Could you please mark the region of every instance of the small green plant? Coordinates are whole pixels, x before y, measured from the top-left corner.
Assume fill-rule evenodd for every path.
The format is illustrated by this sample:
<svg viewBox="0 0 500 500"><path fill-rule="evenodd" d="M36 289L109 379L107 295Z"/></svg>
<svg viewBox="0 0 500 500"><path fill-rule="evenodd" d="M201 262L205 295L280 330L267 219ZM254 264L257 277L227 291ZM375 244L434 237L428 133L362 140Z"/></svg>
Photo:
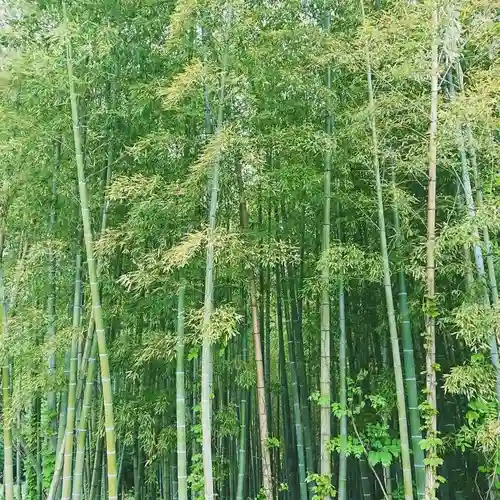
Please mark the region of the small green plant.
<svg viewBox="0 0 500 500"><path fill-rule="evenodd" d="M351 436L347 436L345 451L347 457L352 456L359 459L364 453L364 449L362 445L357 438L355 439ZM329 451L334 452L341 452L341 444L340 437L334 437L328 442L327 446Z"/></svg>
<svg viewBox="0 0 500 500"><path fill-rule="evenodd" d="M443 441L439 436L439 434L436 430L431 432L430 427L431 418L438 413L436 409L426 402L422 402L419 406L424 423L423 427L427 429L427 434L426 438L421 440L419 444L422 450L426 452L424 460L424 465L431 468L438 482L442 483L446 480L441 476L437 474L437 468L443 464L443 459L438 455L443 446Z"/></svg>
<svg viewBox="0 0 500 500"><path fill-rule="evenodd" d="M319 391L315 391L309 396L309 400L313 401L315 403L319 406L324 406L328 404L329 402L329 398L325 396L321 396L320 392Z"/></svg>
<svg viewBox="0 0 500 500"><path fill-rule="evenodd" d="M480 459L483 463L478 467L478 471L490 479L500 475L500 442L498 438L500 428L500 424L497 415L497 406L496 401L491 401L480 397L470 401L468 405L468 410L465 415L466 422L458 431L455 436L455 446L459 448L463 451L467 449L473 449L477 451ZM500 482L496 481L493 484L496 490L500 490Z"/></svg>
<svg viewBox="0 0 500 500"><path fill-rule="evenodd" d="M374 424L367 424L366 428L366 432L368 455L368 460L371 465L374 466L380 463L385 467L389 467L400 454L401 450L399 439L392 438L389 434L389 426L385 424L376 423Z"/></svg>
<svg viewBox="0 0 500 500"><path fill-rule="evenodd" d="M324 475L311 473L307 476L306 481L307 483L311 483L314 485L312 487L313 495L311 500L322 500L328 497L336 497L337 493L334 487L331 482L331 475Z"/></svg>
<svg viewBox="0 0 500 500"><path fill-rule="evenodd" d="M278 491L280 492L284 492L289 491L289 488L287 483L280 483L279 488L278 486Z"/></svg>
<svg viewBox="0 0 500 500"><path fill-rule="evenodd" d="M266 496L265 491L261 488L256 498L256 500L266 500Z"/></svg>
<svg viewBox="0 0 500 500"><path fill-rule="evenodd" d="M193 494L198 494L202 493L204 488L203 471L203 462L201 454L196 454L192 456L191 471L188 478L188 483Z"/></svg>
<svg viewBox="0 0 500 500"><path fill-rule="evenodd" d="M268 448L279 448L280 446L280 442L279 438L269 436L271 437L268 437L266 444Z"/></svg>

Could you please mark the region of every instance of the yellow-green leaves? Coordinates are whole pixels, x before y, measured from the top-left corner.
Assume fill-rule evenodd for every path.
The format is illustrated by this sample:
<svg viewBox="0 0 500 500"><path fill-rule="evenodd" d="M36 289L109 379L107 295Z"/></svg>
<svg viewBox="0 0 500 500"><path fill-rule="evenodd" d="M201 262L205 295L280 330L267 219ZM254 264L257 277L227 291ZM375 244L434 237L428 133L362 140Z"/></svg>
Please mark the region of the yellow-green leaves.
<svg viewBox="0 0 500 500"><path fill-rule="evenodd" d="M234 130L230 126L226 126L217 133L211 136L195 162L191 168L191 175L199 179L199 174L206 174L215 163L220 161L221 156L225 151L229 150L236 138Z"/></svg>
<svg viewBox="0 0 500 500"><path fill-rule="evenodd" d="M169 38L167 44L167 48L170 48L178 42L181 37L186 35L186 33L195 25L197 12L203 2L199 0L181 0L176 2L175 8L170 18L169 31Z"/></svg>
<svg viewBox="0 0 500 500"><path fill-rule="evenodd" d="M203 325L203 316L204 312L203 308L193 310L188 314L187 321L187 325L197 332L200 340L205 337L209 338L211 343L219 342L223 345L227 345L228 341L238 334L238 326L243 317L237 311L234 306L227 304L223 304L213 310L211 314L210 319L204 330Z"/></svg>
<svg viewBox="0 0 500 500"><path fill-rule="evenodd" d="M119 283L129 290L134 292L160 290L164 281L169 279L174 271L185 267L194 263L196 259L206 247L210 232L206 228L189 233L178 243L168 247L162 246L155 250L145 254L136 260L136 269L122 275L119 279ZM216 229L210 236L214 243L216 261L232 264L241 262L245 251L242 241L238 233L228 231L221 227Z"/></svg>
<svg viewBox="0 0 500 500"><path fill-rule="evenodd" d="M132 201L146 197L158 192L166 187L163 179L159 176L146 176L140 173L129 176L118 176L115 178L108 191L108 199L111 201Z"/></svg>
<svg viewBox="0 0 500 500"><path fill-rule="evenodd" d="M449 374L444 374L445 382L444 387L446 392L453 394L458 394L466 396L469 400L475 397L494 397L495 389L495 377L492 365L481 355L474 355L468 363L452 367Z"/></svg>
<svg viewBox="0 0 500 500"><path fill-rule="evenodd" d="M455 335L462 340L471 350L475 352L489 349L489 343L492 332L500 331L500 311L486 306L483 304L475 302L470 303L464 302L453 311L450 320L455 328Z"/></svg>
<svg viewBox="0 0 500 500"><path fill-rule="evenodd" d="M173 79L171 83L168 87L159 89L159 94L163 101L164 105L168 108L172 108L180 105L183 99L196 89L201 91L203 83L205 71L202 63L199 59L194 59L185 67L183 71L177 74Z"/></svg>
<svg viewBox="0 0 500 500"><path fill-rule="evenodd" d="M347 279L363 280L370 281L380 281L382 278L382 264L379 254L368 252L354 244L346 244L332 243L328 252L322 254L318 266L319 269L325 265L329 266L332 280L336 280L340 274L344 274Z"/></svg>

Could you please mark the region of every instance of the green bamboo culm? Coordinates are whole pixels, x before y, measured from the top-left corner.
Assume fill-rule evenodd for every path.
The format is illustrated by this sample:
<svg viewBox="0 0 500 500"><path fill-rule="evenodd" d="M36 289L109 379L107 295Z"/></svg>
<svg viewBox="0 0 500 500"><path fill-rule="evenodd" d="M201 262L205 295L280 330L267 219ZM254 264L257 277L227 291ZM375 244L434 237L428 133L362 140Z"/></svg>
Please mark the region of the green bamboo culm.
<svg viewBox="0 0 500 500"><path fill-rule="evenodd" d="M339 468L338 495L339 500L347 500L347 448L348 440L347 417L347 340L346 327L345 304L345 277L342 268L338 277L339 318L339 330L340 334L339 339L339 399L340 405L343 411L340 420L340 437ZM338 238L341 245L343 240L342 230L340 201L337 204L337 220ZM340 184L336 185L340 190Z"/></svg>
<svg viewBox="0 0 500 500"><path fill-rule="evenodd" d="M249 429L248 424L248 410L249 390L245 387L241 389L240 410L240 433L238 443L238 472L237 481L236 500L244 500L244 493L247 459L247 453L248 433ZM247 322L245 322L241 336L242 347L241 345L242 352L241 357L244 364L248 362L248 343Z"/></svg>
<svg viewBox="0 0 500 500"><path fill-rule="evenodd" d="M339 299L339 328L340 332L339 345L339 363L340 405L343 410L340 420L340 442L339 465L339 472L338 495L339 500L347 500L347 453L346 455L348 437L347 424L347 415L345 411L347 407L347 365L346 346L347 342L346 333L345 304L344 281L344 277L341 273L339 277L338 289Z"/></svg>
<svg viewBox="0 0 500 500"><path fill-rule="evenodd" d="M285 345L283 321L283 302L281 282L282 280L282 275L280 266L276 266L275 273L276 277L275 281L276 285L276 324L278 332L279 355L279 369L281 381L281 402L283 419L285 460L286 468L286 477L289 481L292 488L298 488L297 460L296 449L292 428L290 402L287 366L285 354ZM279 219L276 211L276 220L279 225Z"/></svg>
<svg viewBox="0 0 500 500"><path fill-rule="evenodd" d="M212 366L212 349L211 340L205 333L202 344L201 379L201 410L202 432L202 447L204 478L204 484L205 496L207 500L213 500L214 497L213 490L212 452L211 449L212 443L211 420L211 406L210 402L212 386L211 380ZM213 234L216 228L216 216L217 208L219 168L218 161L216 161L212 173L212 182L209 221L209 231L206 254L205 291L204 304L203 327L204 333L208 328L213 310L214 280L214 249Z"/></svg>
<svg viewBox="0 0 500 500"><path fill-rule="evenodd" d="M320 471L322 475L331 478L331 456L328 445L331 439L331 370L330 347L331 340L330 327L330 305L329 288L330 274L328 265L323 265L321 272L321 279L322 283L320 317L321 331L320 364L320 394L321 398L320 419ZM330 247L330 218L331 196L331 150L327 149L324 155L324 187L322 246L322 252L326 255ZM332 135L332 117L329 109L325 126L327 134ZM331 68L327 67L326 85L329 91L332 87ZM325 17L325 31L330 32L330 12L328 11ZM339 496L341 492L339 487Z"/></svg>
<svg viewBox="0 0 500 500"><path fill-rule="evenodd" d="M84 392L81 410L77 430L77 447L75 455L75 465L73 474L74 480L72 495L72 500L80 500L82 496L83 475L88 419L92 404L92 396L94 389L94 380L96 368L97 338L94 334L92 341L92 345L90 349L90 353L88 358L86 382Z"/></svg>
<svg viewBox="0 0 500 500"><path fill-rule="evenodd" d="M88 324L85 346L79 369L79 374L76 389L76 403L82 405L76 430L77 435L76 440L76 449L73 476L72 500L80 500L82 495L83 475L87 430L87 422L91 407L96 367L97 341L95 334L95 325L93 311L91 311ZM64 447L58 454L53 477L47 500L54 500L59 477L63 467ZM101 225L101 234L105 232L107 217L107 211L109 203L107 199L104 200ZM111 161L108 157L108 169L106 179L106 186L109 187L111 180ZM97 258L97 276L100 277L101 260Z"/></svg>
<svg viewBox="0 0 500 500"><path fill-rule="evenodd" d="M9 389L9 365L7 353L4 351L2 362L2 403L4 446L4 494L5 500L14 500L14 483L13 464L12 433L11 422L9 416L9 411L11 399ZM2 328L2 336L4 349L7 344L5 341L7 334L7 305L5 295L3 268L4 230L0 231L0 262L2 262L0 269L0 328Z"/></svg>
<svg viewBox="0 0 500 500"><path fill-rule="evenodd" d="M290 301L290 293L289 288L285 285L283 290L284 300L284 307L285 321L288 340L288 348L289 358L288 362L290 370L292 394L294 423L295 427L296 444L297 452L299 483L299 491L297 497L301 500L308 500L308 493L306 479L305 447L304 444L302 419L302 415L300 409L300 398L298 382L297 366L294 346L293 325L291 324ZM284 284L290 281L285 279ZM281 276L285 276L284 270Z"/></svg>
<svg viewBox="0 0 500 500"><path fill-rule="evenodd" d="M372 500L371 486L369 474L369 469L367 461L365 455L361 455L359 460L359 464L361 479L361 491L363 496L363 500Z"/></svg>
<svg viewBox="0 0 500 500"><path fill-rule="evenodd" d="M420 444L422 437L421 430L420 415L418 407L418 389L416 377L415 359L408 301L408 296L404 269L401 265L398 272L399 292L398 291L399 302L399 307L402 337L403 351L404 373L406 386L409 418L415 475L417 496L420 500L424 497L425 489L425 479L424 454ZM398 207L395 202L393 206L394 227L396 235L396 249L400 249L401 243L400 220ZM393 187L395 187L395 174L393 171Z"/></svg>
<svg viewBox="0 0 500 500"><path fill-rule="evenodd" d="M56 261L52 242L48 250L49 272L49 290L47 306L48 322L48 334L49 338L55 337L56 309L56 293L55 289ZM56 173L60 166L61 152L61 144L59 140L55 143L55 170L52 175L51 188L52 192L50 216L49 221L49 231L52 239L55 239L56 211L57 198L56 181ZM56 394L54 390L49 390L47 397L47 407L50 414L50 427L51 431L50 440L49 439L52 453L56 453L57 449L57 415ZM53 378L55 374L56 364L55 353L53 352L49 355L48 365L50 377Z"/></svg>
<svg viewBox="0 0 500 500"><path fill-rule="evenodd" d="M268 425L268 417L267 413L265 383L261 336L259 320L257 290L255 276L251 269L248 273L250 306L252 330L254 342L255 365L256 375L256 387L258 414L259 432L261 447L262 481L262 492L267 500L272 500L273 495L272 486L271 459L270 451L268 445L269 430ZM241 166L239 163L236 168L236 173L238 189L240 194L240 224L244 232L248 231L249 219L242 178Z"/></svg>
<svg viewBox="0 0 500 500"><path fill-rule="evenodd" d="M206 334L209 325L213 309L214 293L214 268L215 262L214 233L216 229L216 222L218 199L220 164L220 154L215 162L212 170L210 196L208 237L206 251L205 286L203 324L202 358L201 367L201 410L202 432L202 450L204 477L204 484L205 500L214 500L214 495L212 459L211 400L213 367L211 338ZM216 135L221 134L223 122L223 109L225 97L226 76L228 61L228 32L232 13L228 11L225 35L225 42L219 92L219 103L217 117Z"/></svg>
<svg viewBox="0 0 500 500"><path fill-rule="evenodd" d="M87 330L87 334L85 346L81 364L76 394L77 394L76 401L82 401L80 415L77 428L77 445L75 457L75 464L73 474L74 482L72 492L72 500L80 500L82 495L83 475L88 419L92 404L92 398L94 387L94 380L96 367L97 339L95 335L95 325L93 311L91 311ZM100 234L105 234L109 204L109 199L105 196L103 204ZM108 152L108 156L106 178L106 188L105 193L111 182L112 149L110 148ZM97 262L97 277L100 277L102 260L98 257ZM83 401L81 398L83 391Z"/></svg>
<svg viewBox="0 0 500 500"><path fill-rule="evenodd" d="M92 232L87 187L85 177L79 121L77 98L73 73L72 50L71 43L68 38L67 47L67 67L72 115L74 141L80 199L83 226L92 304L95 324L95 333L98 344L104 407L104 418L105 424L108 486L108 500L118 500L117 479L116 443L109 361L99 290L96 265L94 257ZM65 18L67 23L67 12L64 4Z"/></svg>
<svg viewBox="0 0 500 500"><path fill-rule="evenodd" d="M426 331L425 335L426 355L426 404L432 413L427 417L426 434L426 440L433 440L438 436L437 423L437 399L436 388L437 384L436 375L436 337L435 292L436 284L435 277L436 255L436 197L437 175L437 145L438 123L439 73L439 50L440 36L439 5L437 0L432 0L431 23L432 32L431 51L431 80L428 161L428 178L426 264L426 308L425 321ZM436 466L432 463L437 454L436 447L433 442L426 452L426 458L430 459L425 464L425 500L434 500L436 496L436 490L438 486Z"/></svg>
<svg viewBox="0 0 500 500"><path fill-rule="evenodd" d="M74 427L76 412L77 364L78 332L80 325L81 282L81 255L78 251L76 258L76 269L73 312L73 333L70 354L70 367L68 399L66 418L66 425L64 445L65 449L64 454L62 500L70 500L71 496L73 455L74 437Z"/></svg>
<svg viewBox="0 0 500 500"><path fill-rule="evenodd" d="M60 392L59 413L58 418L59 418L57 442L53 477L57 476L58 489L61 485L59 479L64 463L64 454L66 426L67 418L66 419L68 402L68 387L66 387ZM70 349L66 354L65 364L67 365L67 369L65 369L65 375L69 382L69 377ZM62 452L61 458L61 462L59 465L59 460L60 452ZM48 496L46 500L50 500Z"/></svg>
<svg viewBox="0 0 500 500"><path fill-rule="evenodd" d="M396 395L400 438L404 493L405 500L413 500L413 493L412 476L409 441L408 436L408 423L406 413L405 393L397 327L392 291L391 276L389 262L385 224L382 184L380 170L377 129L375 119L375 106L369 46L365 44L365 49L367 84L369 103L369 119L372 135L373 163L375 178L380 239L387 313L393 358L393 365L396 389ZM364 21L364 9L363 0L360 2L363 23Z"/></svg>
<svg viewBox="0 0 500 500"><path fill-rule="evenodd" d="M186 429L186 408L185 385L184 353L185 349L184 328L185 319L184 302L186 284L182 279L179 289L178 296L177 340L176 354L177 358L176 375L176 418L177 440L177 464L178 494L177 498L180 500L187 500L188 496L187 473Z"/></svg>

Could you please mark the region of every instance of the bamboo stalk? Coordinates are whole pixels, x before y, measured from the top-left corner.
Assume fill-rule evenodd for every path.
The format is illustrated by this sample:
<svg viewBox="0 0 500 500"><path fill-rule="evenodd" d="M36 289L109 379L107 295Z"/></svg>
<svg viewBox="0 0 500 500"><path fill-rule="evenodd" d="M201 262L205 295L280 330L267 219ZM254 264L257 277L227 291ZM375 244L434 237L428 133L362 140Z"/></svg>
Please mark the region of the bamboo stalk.
<svg viewBox="0 0 500 500"><path fill-rule="evenodd" d="M85 446L87 434L87 423L88 417L91 407L96 364L97 344L97 339L95 335L95 325L93 308L90 315L85 346L81 364L80 373L78 380L76 395L76 402L82 401L80 416L79 415L77 430L77 444L74 469L74 480L72 496L73 500L80 500L82 491L83 474L85 459ZM106 229L109 204L109 200L106 195L106 189L110 186L111 180L112 151L110 146L108 153L106 176L106 184L102 212L100 235L104 234ZM97 277L100 277L102 263L100 257L97 260Z"/></svg>
<svg viewBox="0 0 500 500"><path fill-rule="evenodd" d="M211 181L208 237L206 253L205 291L204 302L203 329L201 379L201 409L202 431L202 447L205 500L213 500L214 496L212 453L211 404L213 368L212 363L212 340L207 333L213 309L214 281L214 243L213 234L216 228L216 220L218 200L220 165L220 155L215 162L212 170ZM230 16L228 14L228 23L225 30L226 41L224 51L220 83L216 135L221 134L223 121L223 110L226 86L226 76L228 61L228 35Z"/></svg>
<svg viewBox="0 0 500 500"><path fill-rule="evenodd" d="M73 126L73 131L79 188L81 209L89 277L97 340L98 344L104 405L107 461L108 486L109 490L108 495L110 500L117 500L118 496L117 485L116 443L113 411L112 390L111 383L108 352L106 342L106 338L102 312L96 266L94 257L93 240L90 216L87 187L85 176L83 160L76 89L74 79L71 41L67 43L67 68L69 84Z"/></svg>
<svg viewBox="0 0 500 500"><path fill-rule="evenodd" d="M7 354L4 351L2 365L2 403L3 423L4 445L4 492L5 500L14 500L14 494L13 455L12 426L9 413L11 400L9 388L9 363ZM4 340L4 346L8 345L5 341L7 332L7 315L4 286L3 269L0 269L0 326L2 329L2 337Z"/></svg>
<svg viewBox="0 0 500 500"><path fill-rule="evenodd" d="M377 198L377 206L383 273L385 297L392 351L396 391L399 430L401 446L401 454L405 500L413 500L412 474L408 433L408 424L406 412L405 393L397 327L393 300L385 224L384 208L378 145L378 139L375 116L375 104L369 48L367 42L365 46L366 69L369 104L369 118L372 135L373 161ZM364 0L361 0L362 17L364 22Z"/></svg>
<svg viewBox="0 0 500 500"><path fill-rule="evenodd" d="M244 500L245 479L247 475L247 459L248 437L249 425L248 427L249 390L245 388L241 389L240 410L240 433L238 443L238 470L236 496L236 500ZM245 322L241 336L242 341L241 351L242 362L246 363L248 360L247 320Z"/></svg>
<svg viewBox="0 0 500 500"><path fill-rule="evenodd" d="M176 354L177 358L176 379L176 414L177 444L177 463L178 485L178 500L187 500L188 496L187 471L186 431L186 414L185 381L184 358L184 300L186 284L184 280L182 280L179 288L178 297L177 343L177 350Z"/></svg>
<svg viewBox="0 0 500 500"><path fill-rule="evenodd" d="M11 402L11 398L9 386L9 359L6 347L9 344L6 342L8 325L7 320L7 304L5 294L4 274L3 263L3 254L5 242L5 231L2 227L0 231L0 280L0 319L1 337L3 341L4 350L2 358L2 405L3 423L4 445L4 494L5 500L14 500L13 452L12 429L12 424L9 413Z"/></svg>
<svg viewBox="0 0 500 500"><path fill-rule="evenodd" d="M328 447L331 436L331 392L330 325L330 299L329 294L330 274L328 265L324 265L321 271L321 279L322 283L320 313L321 334L320 347L320 395L321 399L320 416L320 471L323 476L331 477L331 453ZM330 247L331 192L331 152L328 148L324 155L324 175L323 226L321 248L323 254L327 254ZM339 472L339 500L346 500L345 453L341 453L341 466ZM326 132L331 136L333 120L329 109L326 121ZM329 91L332 87L332 79L331 68L329 65L326 76L326 84ZM330 33L331 15L329 8L325 20L325 30ZM342 381L340 381L342 395Z"/></svg>
<svg viewBox="0 0 500 500"><path fill-rule="evenodd" d="M76 398L78 351L78 331L80 327L81 280L81 253L78 251L75 265L76 269L73 312L73 326L74 330L72 340L70 355L70 371L66 425L63 476L62 500L70 500L71 495L73 455L74 433L74 427L76 412Z"/></svg>
<svg viewBox="0 0 500 500"><path fill-rule="evenodd" d="M299 484L299 496L300 500L307 500L308 494L306 479L306 469L302 419L302 415L300 409L300 399L298 383L298 379L296 361L293 343L293 328L291 323L290 302L290 294L286 286L283 290L285 323L286 327L288 344L288 352L289 356L288 363L290 371L293 407L293 414L295 426L295 438L297 451ZM281 273L282 277L285 274Z"/></svg>
<svg viewBox="0 0 500 500"><path fill-rule="evenodd" d="M268 427L266 401L266 395L264 375L264 367L257 301L257 289L254 271L250 270L248 273L251 316L257 379L257 384L256 391L259 425L262 467L262 472L263 488L266 499L271 500L273 497L270 453L268 445ZM237 182L240 195L240 221L243 231L248 231L249 224L249 220L246 201L244 194L241 170L240 164L238 164L237 171Z"/></svg>
<svg viewBox="0 0 500 500"><path fill-rule="evenodd" d="M425 490L424 454L420 444L422 437L421 432L420 415L418 407L418 390L416 377L415 360L408 302L408 297L405 274L403 267L401 266L398 272L399 290L398 294L399 298L399 306L401 326L403 351L404 372L407 393L408 409L410 423L411 439L414 463L417 494L417 498L423 498ZM394 225L396 236L396 248L399 249L401 245L401 239L399 211L395 202L393 206ZM395 186L395 175L393 171L393 186Z"/></svg>
<svg viewBox="0 0 500 500"><path fill-rule="evenodd" d="M48 251L49 269L49 291L47 304L48 322L48 337L52 339L55 335L56 307L56 293L55 286L56 264L53 248L53 241L51 241ZM56 211L57 194L56 187L56 172L60 166L61 146L60 141L56 141L55 148L55 170L52 175L51 188L52 193L49 227L51 238L55 237ZM53 453L57 452L57 445L56 394L54 390L50 390L47 396L47 407L50 414L50 427L51 431L50 440L50 445ZM55 374L56 365L55 354L51 352L48 362L49 375L53 378Z"/></svg>
<svg viewBox="0 0 500 500"><path fill-rule="evenodd" d="M436 188L437 166L437 136L438 114L438 88L439 68L438 45L439 28L438 7L437 0L433 0L431 26L432 33L431 56L431 91L429 136L428 181L427 235L427 255L426 312L425 316L426 332L426 382L427 404L431 413L427 419L427 439L433 439L437 437L437 408L436 385L436 371L435 367L436 359L435 312L435 257L436 237L435 233L436 217ZM437 483L436 474L436 467L429 463L425 468L426 475L425 500L434 500L436 496ZM427 452L427 458L433 458L436 453L436 447L432 443Z"/></svg>

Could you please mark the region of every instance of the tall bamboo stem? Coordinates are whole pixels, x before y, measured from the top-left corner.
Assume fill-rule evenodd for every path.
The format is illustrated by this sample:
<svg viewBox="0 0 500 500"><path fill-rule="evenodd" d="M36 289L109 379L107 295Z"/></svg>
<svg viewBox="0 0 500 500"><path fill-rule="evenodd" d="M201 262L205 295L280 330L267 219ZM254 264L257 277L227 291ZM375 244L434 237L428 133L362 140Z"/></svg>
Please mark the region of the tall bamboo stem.
<svg viewBox="0 0 500 500"><path fill-rule="evenodd" d="M68 402L66 418L65 444L63 476L62 500L70 500L71 496L72 474L73 455L74 433L74 425L76 413L76 404L77 368L78 359L77 355L78 343L78 330L80 326L81 279L80 275L81 269L81 255L78 251L76 258L76 269L73 312L73 326L74 330L73 335L70 353L70 371L68 397Z"/></svg>
<svg viewBox="0 0 500 500"><path fill-rule="evenodd" d="M214 234L216 227L216 220L218 200L220 165L220 153L213 166L211 180L208 238L206 252L205 292L204 301L203 328L202 354L201 399L202 443L205 500L213 500L214 494L212 459L211 399L212 389L212 376L213 372L212 361L212 341L207 333L213 309L214 293ZM229 13L225 33L226 37L224 51L220 84L216 134L221 134L223 122L223 112L225 96L226 75L228 60L228 34L231 13Z"/></svg>
<svg viewBox="0 0 500 500"><path fill-rule="evenodd" d="M253 270L248 271L250 296L252 328L253 334L257 381L256 393L259 423L259 428L261 451L263 488L266 499L272 500L273 496L270 453L268 445L268 428L266 398L265 382L264 377L264 365L262 353L262 344L260 330L257 300L257 291L255 275ZM240 220L243 231L247 231L249 226L249 220L246 201L244 194L243 184L241 170L241 165L237 165L237 180L240 196Z"/></svg>
<svg viewBox="0 0 500 500"><path fill-rule="evenodd" d="M399 306L402 336L404 369L404 373L407 393L408 409L410 423L411 439L414 463L417 494L417 498L423 498L425 489L424 453L420 446L420 442L422 438L420 427L420 415L418 407L418 391L415 364L415 359L409 309L408 304L408 296L404 269L401 265L398 272L399 290ZM399 211L395 202L393 208L394 222L394 226L396 234L396 248L399 249L401 245L401 239ZM393 171L393 185L395 188L395 175Z"/></svg>
<svg viewBox="0 0 500 500"><path fill-rule="evenodd" d="M289 358L288 362L290 370L290 374L293 406L293 413L295 428L295 438L297 451L299 484L298 498L301 500L307 500L308 494L306 479L305 447L303 434L302 415L300 409L300 400L296 358L293 343L293 327L291 323L290 298L289 287L283 286L284 311L288 341L288 350ZM280 274L284 277L284 271Z"/></svg>
<svg viewBox="0 0 500 500"><path fill-rule="evenodd" d="M5 348L7 345L6 339L7 335L7 306L5 292L3 262L3 255L5 236L3 228L0 232L0 261L2 265L0 268L0 327L2 330L2 337L4 349L2 356L2 405L3 423L4 445L4 494L5 500L14 500L14 487L12 425L9 413L11 400L9 385L9 359Z"/></svg>
<svg viewBox="0 0 500 500"><path fill-rule="evenodd" d="M95 332L98 344L104 405L108 481L108 492L109 500L118 500L117 482L116 443L113 410L112 391L109 364L109 357L106 342L105 328L103 320L96 266L94 257L93 240L86 181L85 177L79 121L77 97L73 73L73 65L71 41L67 43L67 68L69 84L73 126L73 131L79 188L81 209L90 285L93 311L96 328Z"/></svg>
<svg viewBox="0 0 500 500"><path fill-rule="evenodd" d="M320 318L321 329L320 362L320 395L321 399L320 418L320 471L323 476L331 477L331 455L328 445L331 438L331 382L330 375L331 371L330 348L330 305L329 290L330 274L328 265L324 265L321 271L321 280L322 284ZM324 185L322 245L322 253L326 255L330 247L331 191L331 152L328 148L324 156ZM339 499L345 500L345 483L343 478L339 478ZM326 134L332 134L332 119L329 109L326 121ZM327 87L330 91L332 85L331 68L328 66L326 80ZM330 32L330 10L326 16L325 27L326 31ZM339 473L344 474L344 467Z"/></svg>
<svg viewBox="0 0 500 500"><path fill-rule="evenodd" d="M405 393L398 334L394 306L386 234L382 186L380 170L378 139L375 116L375 106L370 55L368 44L365 44L365 50L369 104L369 117L372 136L373 158L373 165L375 173L380 241L382 258L384 286L387 312L391 342L396 390L396 394L401 451L404 491L405 500L413 500L412 474L408 433L408 423L406 413ZM364 20L364 11L363 0L360 1Z"/></svg>
<svg viewBox="0 0 500 500"><path fill-rule="evenodd" d="M437 0L433 0L431 23L432 38L431 51L431 93L430 112L428 174L427 240L427 271L426 310L425 318L426 330L426 386L428 410L430 414L427 419L427 439L433 439L437 437L437 409L436 386L436 372L435 365L436 361L435 312L435 254L436 238L435 234L436 216L436 188L437 166L437 135L438 113L438 80L439 76L438 35L439 24ZM435 500L437 484L436 474L436 467L429 462L425 469L426 475L425 500ZM432 458L436 453L436 447L432 444L427 452L427 457Z"/></svg>
<svg viewBox="0 0 500 500"><path fill-rule="evenodd" d="M186 410L185 391L184 349L184 300L186 284L184 280L182 280L179 288L178 297L177 341L177 350L176 354L177 358L176 377L176 419L177 441L177 464L178 486L178 500L187 500L188 496L187 473L186 429L186 423L185 414Z"/></svg>
<svg viewBox="0 0 500 500"><path fill-rule="evenodd" d="M49 269L49 289L47 305L48 321L48 337L52 339L55 335L56 307L56 293L55 286L56 264L53 248L53 241L51 241L48 251ZM56 211L57 194L56 187L56 172L60 165L61 145L59 140L55 145L55 170L52 176L51 185L52 196L49 223L49 230L52 239L55 235ZM57 435L56 394L54 390L50 390L47 396L47 405L50 415L50 427L51 431L50 440L50 445L53 453L57 452ZM48 365L50 376L54 378L56 366L55 354L51 353L48 361Z"/></svg>

